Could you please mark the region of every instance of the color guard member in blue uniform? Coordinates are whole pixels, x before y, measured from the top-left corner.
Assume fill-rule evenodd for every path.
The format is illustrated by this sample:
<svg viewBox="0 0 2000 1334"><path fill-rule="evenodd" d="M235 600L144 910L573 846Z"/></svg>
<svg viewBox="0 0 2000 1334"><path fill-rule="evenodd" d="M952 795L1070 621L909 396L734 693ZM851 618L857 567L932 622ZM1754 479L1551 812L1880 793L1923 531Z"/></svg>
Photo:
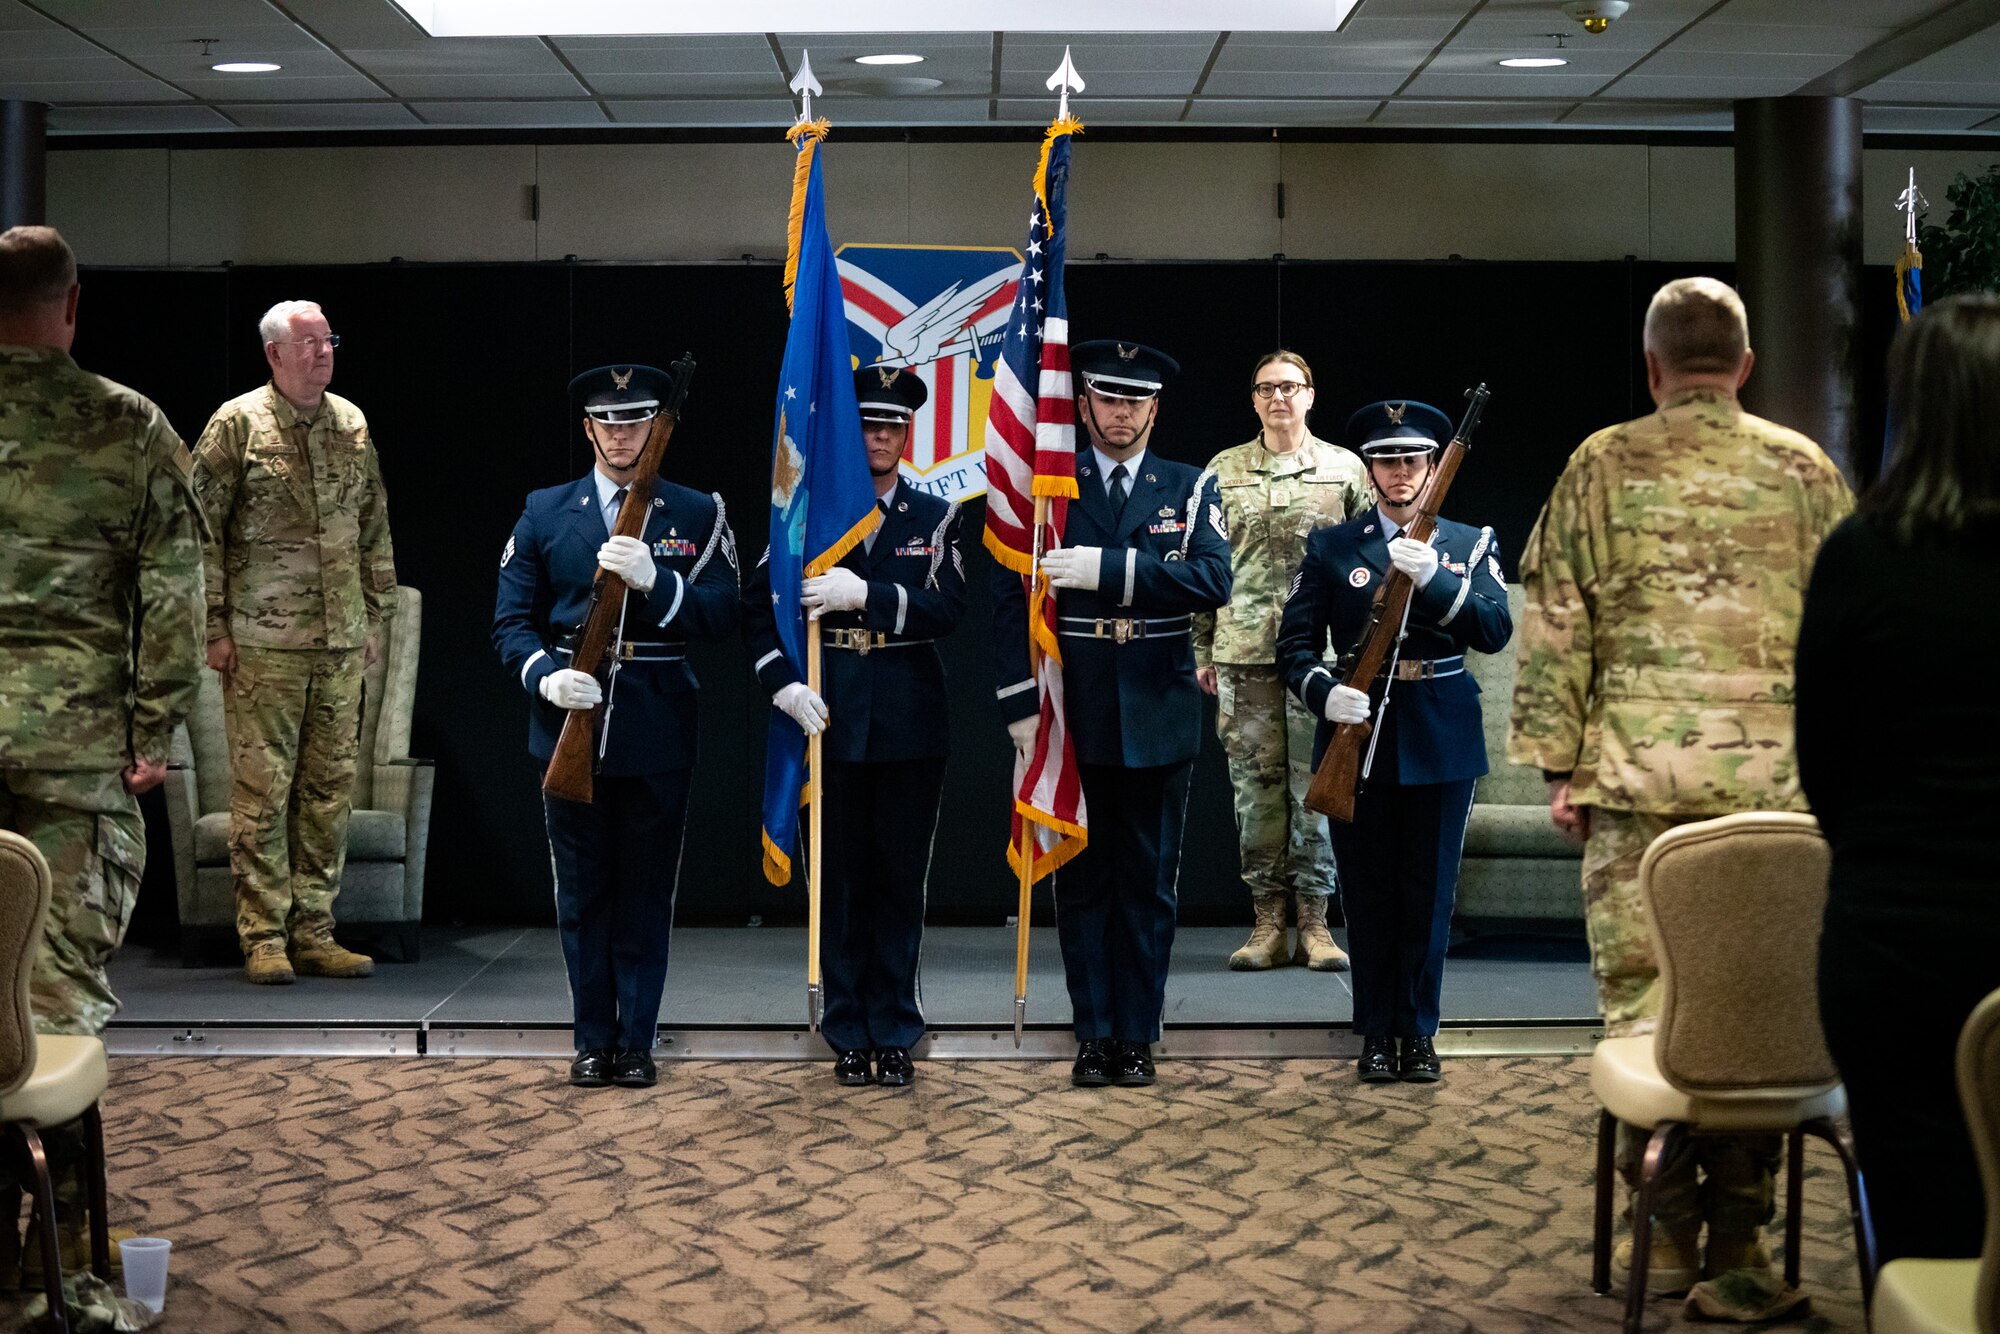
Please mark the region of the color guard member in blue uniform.
<svg viewBox="0 0 2000 1334"><path fill-rule="evenodd" d="M697 730L695 677L685 658L688 640L723 640L734 633L738 611L737 555L721 498L658 479L643 538L610 536L670 378L651 366L603 367L577 376L569 388L584 399L584 429L598 461L590 474L572 483L533 492L502 553L493 635L501 659L531 697L529 751L543 767L552 756L567 711L605 702L593 802L585 805L544 794L559 928L573 1005L575 1046L569 1082L582 1087L652 1085L658 1077L652 1056L665 977ZM600 566L607 572L607 596L624 596L623 649L609 685L565 665Z"/></svg>
<svg viewBox="0 0 2000 1334"><path fill-rule="evenodd" d="M836 1053L835 1078L842 1085L908 1086L915 1075L909 1050L924 1033L919 967L928 873L942 792L948 734L944 664L935 642L955 629L966 602L959 505L918 491L899 478L913 413L928 399L925 383L910 370L868 366L854 376L864 441L882 516L877 529L827 574L805 581L800 604L821 622L824 699L807 688L779 648L768 581L768 549L746 583L744 629L760 684L809 737L823 731L825 886L822 898L823 1036Z"/></svg>
<svg viewBox="0 0 2000 1334"><path fill-rule="evenodd" d="M1453 430L1443 413L1419 402L1390 402L1363 407L1348 422L1349 445L1362 455L1380 504L1373 510L1312 535L1283 616L1277 652L1290 690L1321 719L1312 756L1316 768L1336 722L1376 721L1353 822L1329 821L1344 896L1353 961L1354 1029L1365 1041L1357 1072L1364 1082L1435 1081L1442 1073L1432 1040L1439 1025L1441 980L1457 875L1476 779L1488 770L1477 683L1465 669L1464 652L1498 653L1512 636L1507 594L1492 532L1440 518L1430 545L1400 536L1440 449ZM1393 566L1416 582L1400 653L1366 693L1340 684L1321 656L1328 641L1344 655L1356 648L1383 580Z"/></svg>
<svg viewBox="0 0 2000 1334"><path fill-rule="evenodd" d="M1088 846L1055 876L1056 918L1080 1049L1071 1078L1080 1087L1148 1085L1155 1079L1149 1044L1158 1040L1177 908L1177 875L1190 772L1201 743L1203 712L1191 641L1192 615L1227 604L1232 581L1230 548L1213 475L1149 451L1162 384L1180 367L1167 355L1136 343L1086 342L1072 348L1071 366L1082 382L1075 401L1090 447L1078 449L1075 465L1079 496L1067 509L1065 546L1043 557L1056 599L1067 719L1085 799ZM1026 607L1021 577L997 567L994 585L998 696L1018 752L1033 755L1040 704L1027 657Z"/></svg>

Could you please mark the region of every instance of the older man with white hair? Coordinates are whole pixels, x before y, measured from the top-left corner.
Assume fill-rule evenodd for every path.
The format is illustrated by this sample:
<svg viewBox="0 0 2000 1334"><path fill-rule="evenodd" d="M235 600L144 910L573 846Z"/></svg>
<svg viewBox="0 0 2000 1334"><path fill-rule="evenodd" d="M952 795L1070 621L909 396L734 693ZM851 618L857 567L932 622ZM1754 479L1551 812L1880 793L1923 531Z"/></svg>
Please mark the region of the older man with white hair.
<svg viewBox="0 0 2000 1334"><path fill-rule="evenodd" d="M317 303L290 300L271 307L258 325L272 378L264 385L220 406L195 447L195 488L207 517L207 661L223 678L232 766L230 849L239 936L250 982L286 985L298 974L358 978L372 973L372 959L338 946L332 933L356 768L363 671L379 654L381 622L391 613L396 582L384 487L366 420L357 406L328 391L339 341Z"/></svg>

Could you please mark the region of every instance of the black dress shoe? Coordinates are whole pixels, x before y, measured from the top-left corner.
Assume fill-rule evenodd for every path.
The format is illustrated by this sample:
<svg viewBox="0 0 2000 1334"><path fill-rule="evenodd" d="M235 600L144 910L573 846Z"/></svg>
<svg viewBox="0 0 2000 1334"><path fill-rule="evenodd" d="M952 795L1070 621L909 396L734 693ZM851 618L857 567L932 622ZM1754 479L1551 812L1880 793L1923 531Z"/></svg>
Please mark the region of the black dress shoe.
<svg viewBox="0 0 2000 1334"><path fill-rule="evenodd" d="M1073 1066L1071 1083L1076 1087L1097 1088L1111 1084L1114 1059L1113 1042L1109 1039L1092 1039L1083 1042Z"/></svg>
<svg viewBox="0 0 2000 1334"><path fill-rule="evenodd" d="M570 1068L568 1082L576 1087L595 1088L608 1086L612 1081L613 1064L616 1053L610 1049L593 1049L579 1053L573 1058Z"/></svg>
<svg viewBox="0 0 2000 1334"><path fill-rule="evenodd" d="M844 1086L864 1086L874 1082L868 1051L855 1049L840 1051L837 1056L834 1068L834 1075L837 1083Z"/></svg>
<svg viewBox="0 0 2000 1334"><path fill-rule="evenodd" d="M1397 1069L1397 1077L1406 1082L1436 1082L1441 1079L1441 1063L1429 1036L1403 1037L1401 1044L1401 1054Z"/></svg>
<svg viewBox="0 0 2000 1334"><path fill-rule="evenodd" d="M1357 1062L1357 1073L1362 1083L1380 1083L1393 1082L1397 1077L1397 1065L1394 1039L1386 1036L1365 1036L1363 1054Z"/></svg>
<svg viewBox="0 0 2000 1334"><path fill-rule="evenodd" d="M1113 1067L1113 1083L1120 1087L1143 1087L1152 1085L1156 1079L1154 1063L1150 1053L1149 1044L1126 1041L1119 1043Z"/></svg>
<svg viewBox="0 0 2000 1334"><path fill-rule="evenodd" d="M878 1069L877 1082L884 1086L903 1087L910 1085L914 1077L914 1065L906 1048L883 1048L877 1054Z"/></svg>
<svg viewBox="0 0 2000 1334"><path fill-rule="evenodd" d="M657 1081L657 1067L648 1053L636 1051L620 1051L614 1062L611 1077L613 1083L623 1087L643 1088L653 1086Z"/></svg>

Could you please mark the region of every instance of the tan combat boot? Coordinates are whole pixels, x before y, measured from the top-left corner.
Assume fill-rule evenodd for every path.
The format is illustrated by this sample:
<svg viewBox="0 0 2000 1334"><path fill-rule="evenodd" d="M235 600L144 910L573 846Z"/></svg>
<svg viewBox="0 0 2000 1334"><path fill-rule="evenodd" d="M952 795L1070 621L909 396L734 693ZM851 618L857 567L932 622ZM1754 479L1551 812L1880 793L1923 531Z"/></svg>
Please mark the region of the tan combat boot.
<svg viewBox="0 0 2000 1334"><path fill-rule="evenodd" d="M1351 966L1349 956L1335 941L1328 927L1328 900L1323 895L1297 895L1298 939L1293 961L1315 971L1345 971Z"/></svg>
<svg viewBox="0 0 2000 1334"><path fill-rule="evenodd" d="M1651 1237L1646 1281L1648 1296L1677 1296L1683 1294L1701 1278L1700 1262L1701 1258L1697 1235L1694 1231L1679 1233L1656 1226ZM1629 1281L1633 1248L1632 1240L1628 1237L1618 1243L1613 1256L1614 1271L1621 1279Z"/></svg>
<svg viewBox="0 0 2000 1334"><path fill-rule="evenodd" d="M1281 892L1254 895L1255 926L1248 942L1229 957L1229 968L1235 971L1261 971L1285 964L1289 959L1286 925L1286 895Z"/></svg>
<svg viewBox="0 0 2000 1334"><path fill-rule="evenodd" d="M291 965L300 975L336 978L358 978L373 975L373 961L370 957L345 949L336 943L329 929L323 929L293 940L290 952Z"/></svg>
<svg viewBox="0 0 2000 1334"><path fill-rule="evenodd" d="M266 985L289 985L295 981L295 972L282 941L275 939L259 940L252 945L246 959L245 974L249 982Z"/></svg>

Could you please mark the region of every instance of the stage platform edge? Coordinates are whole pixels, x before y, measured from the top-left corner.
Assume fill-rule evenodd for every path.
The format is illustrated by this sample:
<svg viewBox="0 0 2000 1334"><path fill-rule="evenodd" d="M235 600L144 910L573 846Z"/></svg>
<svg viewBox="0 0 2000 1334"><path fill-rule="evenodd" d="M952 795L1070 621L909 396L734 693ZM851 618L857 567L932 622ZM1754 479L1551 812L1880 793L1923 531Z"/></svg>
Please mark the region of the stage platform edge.
<svg viewBox="0 0 2000 1334"><path fill-rule="evenodd" d="M568 1025L392 1025L166 1024L116 1023L103 1034L109 1055L124 1057L361 1057L467 1059L513 1058L560 1059L573 1054ZM1359 1055L1361 1039L1346 1027L1248 1024L1168 1027L1154 1051L1161 1060L1301 1059L1350 1060ZM832 1056L818 1036L802 1025L662 1029L654 1054L660 1061L824 1061ZM1440 1030L1435 1043L1441 1057L1568 1056L1587 1054L1603 1030L1571 1021L1513 1022L1448 1026ZM912 1052L920 1060L1069 1060L1075 1053L1075 1039L1065 1026L1028 1026L1017 1048L1011 1028L947 1027L931 1031Z"/></svg>

